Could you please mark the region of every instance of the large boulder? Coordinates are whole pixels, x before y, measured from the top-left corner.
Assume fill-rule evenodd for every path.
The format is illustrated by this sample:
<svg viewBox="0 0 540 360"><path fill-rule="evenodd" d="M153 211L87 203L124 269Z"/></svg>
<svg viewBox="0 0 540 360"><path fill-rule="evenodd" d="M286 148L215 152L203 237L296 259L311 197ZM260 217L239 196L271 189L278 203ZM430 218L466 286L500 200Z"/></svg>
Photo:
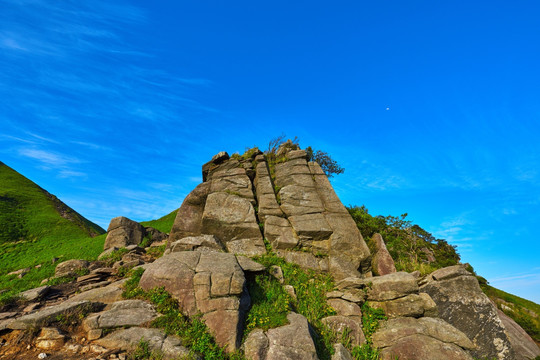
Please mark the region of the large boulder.
<svg viewBox="0 0 540 360"><path fill-rule="evenodd" d="M398 318L387 321L372 335L373 345L381 350L381 359L386 360L393 360L397 357L401 360L422 360L426 359L439 360L473 360L466 350L474 349L474 344L468 339L466 335L451 325L440 319L424 317L419 319L409 318Z"/></svg>
<svg viewBox="0 0 540 360"><path fill-rule="evenodd" d="M423 292L428 293L437 305L440 317L464 333L472 340L476 347L470 354L477 358L515 359L515 354L506 333L505 328L497 312L497 308L482 291L475 276L468 272L462 264L437 270L427 277L420 289Z"/></svg>
<svg viewBox="0 0 540 360"><path fill-rule="evenodd" d="M201 252L197 251L171 252L148 265L140 280L141 288L148 290L161 285L179 302L182 312L190 316L201 313L204 321L216 339L218 344L225 347L229 351L234 351L239 348L243 330L244 318L250 302L245 283L244 273L234 254L210 251Z"/></svg>
<svg viewBox="0 0 540 360"><path fill-rule="evenodd" d="M190 236L197 236L202 234L202 216L204 209L206 199L210 191L210 183L206 182L198 185L184 200L178 211L172 228L169 236L168 247L177 240Z"/></svg>
<svg viewBox="0 0 540 360"><path fill-rule="evenodd" d="M107 230L107 235L104 246L104 250L113 247L126 247L130 245L138 245L143 241L145 234L145 230L142 225L126 217L121 216L112 219Z"/></svg>

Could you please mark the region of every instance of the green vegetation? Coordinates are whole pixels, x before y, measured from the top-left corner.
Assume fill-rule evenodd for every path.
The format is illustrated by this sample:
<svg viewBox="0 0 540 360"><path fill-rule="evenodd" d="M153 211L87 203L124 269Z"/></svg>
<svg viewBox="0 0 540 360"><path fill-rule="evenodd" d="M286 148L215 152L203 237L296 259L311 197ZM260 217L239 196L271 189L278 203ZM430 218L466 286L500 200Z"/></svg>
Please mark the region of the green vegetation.
<svg viewBox="0 0 540 360"><path fill-rule="evenodd" d="M178 208L170 213L158 219L149 221L144 221L140 224L146 227L152 227L162 232L169 233L171 230L178 211Z"/></svg>
<svg viewBox="0 0 540 360"><path fill-rule="evenodd" d="M248 322L247 327L250 331L253 327L260 327L264 329L271 327L280 326L286 323L285 319L288 312L285 308L288 302L294 311L306 317L315 332L314 340L320 360L329 359L333 351L333 344L336 340L336 336L321 320L325 317L337 314L326 302L326 293L334 288L333 278L328 274L318 273L314 271L302 269L298 265L289 263L272 253L264 255L254 259L267 267L277 265L281 267L284 277L284 285L292 285L296 292L296 300L291 298L282 290L277 289L279 282L263 277L268 275L261 275L257 284L251 286L250 291L254 288L256 293L250 293L253 302L252 309L248 315ZM262 326L254 323L260 319ZM254 316L250 313L255 310Z"/></svg>
<svg viewBox="0 0 540 360"><path fill-rule="evenodd" d="M320 150L315 150L309 145L305 150L306 150L308 161L313 161L318 163L328 178L332 178L334 174L341 174L346 170L338 164L335 160L333 160L329 154Z"/></svg>
<svg viewBox="0 0 540 360"><path fill-rule="evenodd" d="M193 355L200 354L204 359L213 360L223 359L240 360L244 358L238 353L230 354L226 354L224 350L217 345L214 339L209 332L206 326L199 316L192 317L191 319L185 316L180 312L178 303L170 294L160 287L145 291L138 286L141 277L145 269L138 268L132 271L131 277L126 283L124 287L123 297L128 299L135 298L144 299L154 304L157 311L163 315L152 322L152 326L158 328L162 329L168 334L179 336L182 340L183 345L190 349ZM143 355L151 355L150 351L143 351ZM140 359L153 359L150 357L140 357Z"/></svg>
<svg viewBox="0 0 540 360"><path fill-rule="evenodd" d="M520 325L536 342L540 342L540 305L533 302L505 292L483 283L481 287L483 291L497 306L501 310Z"/></svg>
<svg viewBox="0 0 540 360"><path fill-rule="evenodd" d="M418 270L423 274L429 273L440 268L458 264L460 257L456 250L456 247L449 244L444 239L437 239L430 233L406 219L407 213L398 217L392 216L371 216L365 206L349 206L348 209L350 214L353 218L372 252L375 250L373 241L370 240L375 233L381 234L392 257L398 271L406 271L410 272ZM428 254L430 251L433 255L436 261L428 262Z"/></svg>
<svg viewBox="0 0 540 360"><path fill-rule="evenodd" d="M145 339L141 339L132 353L129 354L128 359L131 360L160 360L163 358L162 354L157 353L150 350L149 343Z"/></svg>

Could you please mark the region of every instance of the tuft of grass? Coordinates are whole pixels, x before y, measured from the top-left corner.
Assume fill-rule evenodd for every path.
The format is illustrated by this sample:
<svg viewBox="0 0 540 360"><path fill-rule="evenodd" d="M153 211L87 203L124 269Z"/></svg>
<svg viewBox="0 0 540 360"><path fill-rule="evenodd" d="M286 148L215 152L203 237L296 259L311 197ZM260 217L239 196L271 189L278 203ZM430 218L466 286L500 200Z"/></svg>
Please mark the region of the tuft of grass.
<svg viewBox="0 0 540 360"><path fill-rule="evenodd" d="M244 338L252 329L259 328L266 330L287 324L287 315L289 312L289 304L292 300L277 279L268 273L256 275L253 281L248 282L248 290L250 294L252 305L246 320L246 328L244 334Z"/></svg>
<svg viewBox="0 0 540 360"><path fill-rule="evenodd" d="M148 249L146 253L151 256L155 258L158 258L162 256L166 248L166 245L162 245L160 246L152 247Z"/></svg>
<svg viewBox="0 0 540 360"><path fill-rule="evenodd" d="M256 258L254 260L264 265L268 268L273 265L277 265L281 267L284 276L285 284L292 285L296 292L297 300L291 299L290 303L293 309L307 318L314 331L314 341L316 346L318 357L322 360L330 359L333 352L333 345L336 340L336 334L328 327L322 323L322 318L337 314L326 302L326 293L334 289L334 284L333 279L329 274L319 273L312 270L306 270L295 264L288 263L282 258L271 252L270 253Z"/></svg>

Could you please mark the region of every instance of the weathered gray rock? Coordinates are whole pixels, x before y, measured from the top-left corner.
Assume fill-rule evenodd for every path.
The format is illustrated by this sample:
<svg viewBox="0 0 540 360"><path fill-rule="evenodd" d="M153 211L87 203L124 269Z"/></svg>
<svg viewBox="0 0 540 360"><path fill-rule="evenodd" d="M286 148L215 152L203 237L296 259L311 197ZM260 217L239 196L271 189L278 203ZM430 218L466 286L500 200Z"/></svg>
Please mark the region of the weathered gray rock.
<svg viewBox="0 0 540 360"><path fill-rule="evenodd" d="M254 180L254 184L256 188L256 192L258 205L258 213L259 219L263 221L266 226L266 220L267 216L274 216L281 217L284 215L276 199L274 188L269 173L267 163L263 160L256 165L256 175Z"/></svg>
<svg viewBox="0 0 540 360"><path fill-rule="evenodd" d="M213 171L221 164L228 160L230 157L228 153L224 151L222 151L213 156L211 160L203 165L202 168L202 173L203 181L206 182L208 178L208 175Z"/></svg>
<svg viewBox="0 0 540 360"><path fill-rule="evenodd" d="M89 301L80 301L78 302L64 302L60 304L48 307L34 313L22 316L13 320L7 324L7 328L15 330L21 330L45 327L53 323L58 315L62 315L93 312L97 310L101 307L99 303L93 303Z"/></svg>
<svg viewBox="0 0 540 360"><path fill-rule="evenodd" d="M499 309L498 314L505 327L509 340L515 352L516 360L530 360L540 356L540 349L529 335L512 319Z"/></svg>
<svg viewBox="0 0 540 360"><path fill-rule="evenodd" d="M267 215L264 225L264 234L265 238L269 241L275 249L291 249L297 246L299 240L294 231L291 225L287 219L271 215Z"/></svg>
<svg viewBox="0 0 540 360"><path fill-rule="evenodd" d="M256 220L254 208L248 200L238 196L222 192L218 192L208 195L202 218L203 228L203 233L216 235L220 240L224 242L229 252L251 256L264 254L266 252L260 229Z"/></svg>
<svg viewBox="0 0 540 360"><path fill-rule="evenodd" d="M145 236L149 238L153 244L154 243L161 242L168 239L169 235L166 233L160 231L152 227L144 227L145 232Z"/></svg>
<svg viewBox="0 0 540 360"><path fill-rule="evenodd" d="M71 259L73 260L68 260L58 264L55 270L55 277L72 276L76 276L76 270L87 269L90 263L85 260Z"/></svg>
<svg viewBox="0 0 540 360"><path fill-rule="evenodd" d="M182 342L179 338L172 336L167 336L163 330L135 327L118 330L95 342L96 344L110 349L133 350L141 340L147 342L150 350L162 353L165 359L169 359L190 358L189 350L182 346Z"/></svg>
<svg viewBox="0 0 540 360"><path fill-rule="evenodd" d="M425 310L424 306L426 301L419 295L415 294L410 294L403 297L397 299L386 301L378 302L370 301L369 303L372 307L381 309L384 311L385 315L391 318L398 317L420 317L424 315Z"/></svg>
<svg viewBox="0 0 540 360"><path fill-rule="evenodd" d="M39 299L43 296L49 291L50 287L46 285L43 286L25 291L20 294L21 298L27 301L35 301Z"/></svg>
<svg viewBox="0 0 540 360"><path fill-rule="evenodd" d="M146 290L162 285L169 293L178 300L183 313L192 316L199 312L203 314L202 318L219 344L231 351L237 350L240 345L245 313L248 309L250 300L245 285L245 279L243 271L234 254L218 252L197 252L187 251L171 253L158 259L153 263L149 264L141 278L139 285Z"/></svg>
<svg viewBox="0 0 540 360"><path fill-rule="evenodd" d="M310 269L318 271L328 271L329 268L328 263L328 258L320 258L310 253L305 252L287 251L278 249L276 252L278 255L282 257L288 262L296 264L303 268Z"/></svg>
<svg viewBox="0 0 540 360"><path fill-rule="evenodd" d="M328 326L340 336L345 332L348 331L348 335L350 338L352 345L361 345L366 343L365 336L362 329L362 322L361 317L351 317L338 315L336 316L330 316L323 319L322 318L322 322Z"/></svg>
<svg viewBox="0 0 540 360"><path fill-rule="evenodd" d="M311 360L318 359L314 343L309 330L309 326L306 318L299 314L294 313L290 313L287 317L289 324L284 326L268 330L266 334L269 344L266 360L280 360L284 359Z"/></svg>
<svg viewBox="0 0 540 360"><path fill-rule="evenodd" d="M266 270L265 266L247 257L242 255L238 255L236 256L238 263L244 272L261 272Z"/></svg>
<svg viewBox="0 0 540 360"><path fill-rule="evenodd" d="M193 278L195 275L195 269L199 261L201 254L200 252L179 252L166 255L158 259L154 262L148 265L140 280L139 286L145 290L149 290L158 287L163 286L172 296L178 300L181 309L183 313L189 316L193 316L197 313L197 309L195 301L195 294L193 284Z"/></svg>
<svg viewBox="0 0 540 360"><path fill-rule="evenodd" d="M372 259L372 269L375 275L384 275L396 272L395 264L391 256L386 247L384 240L380 234L377 233L373 235L372 240L375 245L376 251Z"/></svg>
<svg viewBox="0 0 540 360"><path fill-rule="evenodd" d="M66 302L74 302L87 301L98 302L106 304L110 304L122 300L123 285L128 279L123 279L106 286L92 289L80 293L73 296L69 298Z"/></svg>
<svg viewBox="0 0 540 360"><path fill-rule="evenodd" d="M191 236L180 239L174 242L170 246L171 252L190 251L197 249L208 249L218 251L225 251L225 247L217 237L213 235L201 235L197 236Z"/></svg>
<svg viewBox="0 0 540 360"><path fill-rule="evenodd" d="M396 299L405 296L409 294L418 293L418 287L416 279L411 274L404 272L399 272L381 276L370 278L371 285L368 289L368 300L375 301L384 301Z"/></svg>
<svg viewBox="0 0 540 360"><path fill-rule="evenodd" d="M391 347L383 348L380 352L380 360L394 360L397 358L401 360L423 360L427 359L432 360L474 360L469 354L461 348L453 344L442 342L431 337L420 334L416 334L407 337L401 338L395 342Z"/></svg>
<svg viewBox="0 0 540 360"><path fill-rule="evenodd" d="M362 314L361 309L356 303L347 301L342 299L333 298L328 300L328 305L332 307L336 311L338 315L347 316L361 316Z"/></svg>
<svg viewBox="0 0 540 360"><path fill-rule="evenodd" d="M505 332L505 328L498 315L496 308L482 291L476 278L470 273L466 271L462 265L457 265L437 270L428 276L425 285L421 286L421 291L429 294L437 305L440 317L463 332L472 340L476 347L471 353L474 357L481 358L514 359L515 355L510 342Z"/></svg>
<svg viewBox="0 0 540 360"><path fill-rule="evenodd" d="M122 216L112 219L107 230L107 237L104 245L104 249L115 247L121 248L130 245L137 245L141 243L145 235L144 227L140 224L132 220Z"/></svg>
<svg viewBox="0 0 540 360"><path fill-rule="evenodd" d="M141 300L125 300L116 302L107 310L90 315L84 320L83 325L87 331L91 329L103 329L120 327L125 326L138 326L150 322L158 316L154 306Z"/></svg>
<svg viewBox="0 0 540 360"><path fill-rule="evenodd" d="M338 344L334 344L334 353L332 356L331 360L353 360L351 353L341 343L336 343Z"/></svg>
<svg viewBox="0 0 540 360"><path fill-rule="evenodd" d="M169 236L168 247L177 240L190 236L197 236L203 234L202 229L202 217L205 205L206 199L210 191L210 182L204 182L206 183L199 184L184 200L180 208L179 209Z"/></svg>
<svg viewBox="0 0 540 360"><path fill-rule="evenodd" d="M269 341L265 333L260 329L255 329L250 332L243 345L246 359L251 360L265 360L269 345Z"/></svg>

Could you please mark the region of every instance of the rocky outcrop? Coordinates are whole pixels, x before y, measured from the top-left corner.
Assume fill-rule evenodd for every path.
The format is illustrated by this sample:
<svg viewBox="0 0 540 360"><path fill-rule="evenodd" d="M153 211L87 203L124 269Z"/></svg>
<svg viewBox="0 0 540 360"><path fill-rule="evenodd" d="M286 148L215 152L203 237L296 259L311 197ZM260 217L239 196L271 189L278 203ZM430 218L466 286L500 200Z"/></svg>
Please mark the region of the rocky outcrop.
<svg viewBox="0 0 540 360"><path fill-rule="evenodd" d="M189 236L214 235L222 243L229 252L247 255L258 255L266 253L254 206L256 202L254 195L252 183L248 173L254 172L250 160L241 162L234 159L230 159L226 153L221 153L214 156L213 160L203 166L203 178L205 182L199 186L188 195L179 210L168 241L168 248L177 241Z"/></svg>
<svg viewBox="0 0 540 360"><path fill-rule="evenodd" d="M470 352L476 358L514 359L515 355L511 344L506 334L504 325L498 315L496 307L482 291L475 276L470 273L461 265L457 265L437 270L422 281L421 291L428 293L437 305L440 317L467 335L475 345L475 349Z"/></svg>
<svg viewBox="0 0 540 360"><path fill-rule="evenodd" d="M57 265L55 271L55 277L72 277L77 275L77 270L88 270L89 262L85 260L71 259L73 260L68 260Z"/></svg>
<svg viewBox="0 0 540 360"><path fill-rule="evenodd" d="M397 272L396 271L395 265L391 256L386 247L384 240L380 234L377 233L373 235L372 240L375 246L376 251L373 256L372 261L372 269L374 274L379 276Z"/></svg>
<svg viewBox="0 0 540 360"><path fill-rule="evenodd" d="M309 330L309 326L305 317L299 314L294 313L290 313L287 317L289 324L281 327L269 329L266 333L259 329L250 333L245 342L244 349L247 358L254 360L280 360L284 359L307 360L313 360L318 359L314 343Z"/></svg>
<svg viewBox="0 0 540 360"><path fill-rule="evenodd" d="M245 279L243 271L236 258L233 254L210 251L205 252L193 251L175 252L164 256L148 266L140 280L140 286L146 290L161 286L179 301L182 312L187 315L192 316L199 312L203 314L202 318L221 346L225 346L230 352L239 348L243 327L244 315L249 306L249 296L245 287Z"/></svg>
<svg viewBox="0 0 540 360"><path fill-rule="evenodd" d="M141 243L145 235L145 230L143 226L132 220L122 216L112 219L107 230L107 235L104 246L104 249L115 247L121 248L130 245L137 245Z"/></svg>
<svg viewBox="0 0 540 360"><path fill-rule="evenodd" d="M540 355L540 349L529 335L513 320L499 309L498 314L506 330L508 337L516 356L516 360L530 360L534 359Z"/></svg>

